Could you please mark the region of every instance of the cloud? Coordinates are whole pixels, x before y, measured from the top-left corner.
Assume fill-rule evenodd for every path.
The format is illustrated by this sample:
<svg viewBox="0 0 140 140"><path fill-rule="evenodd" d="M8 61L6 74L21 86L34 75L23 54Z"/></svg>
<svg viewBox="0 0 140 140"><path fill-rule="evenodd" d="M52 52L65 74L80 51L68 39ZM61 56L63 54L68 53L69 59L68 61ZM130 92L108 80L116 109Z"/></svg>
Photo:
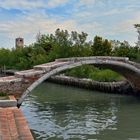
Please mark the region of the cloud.
<svg viewBox="0 0 140 140"><path fill-rule="evenodd" d="M114 39L122 41L124 40L128 40L131 45L135 45L135 42L137 42L138 33L135 31L138 31L134 28L134 24L139 23L140 23L140 18L139 16L140 12L136 12L138 13L134 15L133 13L133 19L131 16L129 19L121 20L118 24L118 22L107 28L103 28L105 29L102 32L102 36L104 33L104 36L106 36L111 39L114 40Z"/></svg>
<svg viewBox="0 0 140 140"><path fill-rule="evenodd" d="M112 32L112 34L115 34L126 33L126 34L135 32L137 30L134 28L134 24L140 23L140 15L139 17L140 13L140 12L137 12L134 16L133 18L121 21L119 22L121 23L117 23L114 27L113 25Z"/></svg>
<svg viewBox="0 0 140 140"><path fill-rule="evenodd" d="M0 1L0 7L5 9L9 9L7 10L12 9L27 10L33 9L36 8L40 8L44 7L44 2L41 0L32 1L26 0L3 0L5 1L1 0Z"/></svg>
<svg viewBox="0 0 140 140"><path fill-rule="evenodd" d="M49 0L47 4L49 8L54 8L67 3L69 0Z"/></svg>
<svg viewBox="0 0 140 140"><path fill-rule="evenodd" d="M79 3L77 4L78 8L80 6L91 6L95 4L96 0L79 0Z"/></svg>
<svg viewBox="0 0 140 140"><path fill-rule="evenodd" d="M2 15L0 19L0 36L8 37L7 41L10 38L14 40L14 38L19 36L23 37L30 43L34 41L36 35L40 30L42 34L43 33L53 33L57 28L66 29L70 31L75 30L79 32L83 31L88 33L92 40L94 35L98 34L106 38L111 37L124 35L123 38L127 38L129 35L129 40L134 40L133 35L136 31L132 25L136 23L140 23L140 16L139 18L140 12L134 7L139 7L137 3L132 3L131 1L127 2L127 0L122 1L120 0L115 2L112 0L4 0L0 0L0 8ZM15 13L10 9L16 9L21 10L20 14ZM14 18L8 18L9 12L11 12L11 17L12 13ZM7 18L1 18L6 16Z"/></svg>
<svg viewBox="0 0 140 140"><path fill-rule="evenodd" d="M9 9L7 10L12 9L27 10L29 10L41 8L54 8L58 6L62 5L68 2L68 0L47 0L49 1L41 0L34 0L36 1L32 0L3 0L5 1L1 0L0 1L0 7L5 9Z"/></svg>
<svg viewBox="0 0 140 140"><path fill-rule="evenodd" d="M110 16L118 14L121 14L129 11L130 10L122 9L124 10L118 9L114 9L110 10L102 14L101 16Z"/></svg>
<svg viewBox="0 0 140 140"><path fill-rule="evenodd" d="M79 7L93 8L94 5L103 6L108 6L108 2L109 4L110 0L79 0L77 4L76 2L76 6ZM111 0L113 4L114 1L115 0Z"/></svg>
<svg viewBox="0 0 140 140"><path fill-rule="evenodd" d="M24 37L27 42L30 43L34 41L35 41L35 37L38 32L40 31L42 33L53 33L57 28L66 29L70 31L75 30L76 30L77 26L75 21L74 20L70 20L62 21L58 19L49 18L48 16L43 15L40 13L31 13L28 15L24 16L19 20L15 22L16 21L8 21L0 22L0 35L4 35L8 37L9 38L14 39L19 36Z"/></svg>

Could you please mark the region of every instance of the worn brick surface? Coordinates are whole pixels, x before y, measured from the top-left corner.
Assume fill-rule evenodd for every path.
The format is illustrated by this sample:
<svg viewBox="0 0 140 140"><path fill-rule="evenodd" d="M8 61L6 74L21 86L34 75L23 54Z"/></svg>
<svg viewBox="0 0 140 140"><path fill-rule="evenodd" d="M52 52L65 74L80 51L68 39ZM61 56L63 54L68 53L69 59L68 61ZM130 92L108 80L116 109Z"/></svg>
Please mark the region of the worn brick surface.
<svg viewBox="0 0 140 140"><path fill-rule="evenodd" d="M23 115L21 111L21 110L16 107L11 107L9 108L0 108L0 140L34 140L31 133L26 121L26 120Z"/></svg>

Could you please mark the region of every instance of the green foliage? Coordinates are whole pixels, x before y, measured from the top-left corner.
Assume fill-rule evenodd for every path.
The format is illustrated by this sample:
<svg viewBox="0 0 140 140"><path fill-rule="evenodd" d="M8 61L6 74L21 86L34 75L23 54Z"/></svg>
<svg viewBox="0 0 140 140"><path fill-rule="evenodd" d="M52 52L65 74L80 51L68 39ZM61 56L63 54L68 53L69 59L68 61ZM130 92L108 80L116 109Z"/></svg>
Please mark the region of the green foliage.
<svg viewBox="0 0 140 140"><path fill-rule="evenodd" d="M111 42L106 39L104 40L101 38L103 37L95 36L93 45L92 46L92 54L95 56L106 56L111 55L112 48L111 43Z"/></svg>
<svg viewBox="0 0 140 140"><path fill-rule="evenodd" d="M98 81L110 82L123 80L124 78L117 73L107 69L106 70L100 69L97 68L91 65L82 65L84 66L77 67L70 70L68 70L64 73L68 76L71 76L81 78L87 78L92 79Z"/></svg>
<svg viewBox="0 0 140 140"><path fill-rule="evenodd" d="M140 27L140 24L134 24L135 29L136 28Z"/></svg>
<svg viewBox="0 0 140 140"><path fill-rule="evenodd" d="M3 65L8 64L9 65L10 64L9 61L11 54L10 50L2 48L0 50L0 66L5 66Z"/></svg>
<svg viewBox="0 0 140 140"><path fill-rule="evenodd" d="M132 60L138 63L140 63L140 50L139 52L135 54L135 59Z"/></svg>
<svg viewBox="0 0 140 140"><path fill-rule="evenodd" d="M128 46L123 43L121 43L119 47L115 47L112 53L114 55L112 56L126 57L127 57L131 60L138 62L140 62L140 49L136 46L137 47L132 47Z"/></svg>
<svg viewBox="0 0 140 140"><path fill-rule="evenodd" d="M117 73L112 71L108 69L104 70L98 70L90 74L89 77L90 78L97 81L107 82L120 81L125 79Z"/></svg>
<svg viewBox="0 0 140 140"><path fill-rule="evenodd" d="M0 100L9 100L9 98L7 94L3 92L0 92Z"/></svg>
<svg viewBox="0 0 140 140"><path fill-rule="evenodd" d="M87 36L87 34L83 32L80 34L75 31L72 31L70 34L67 30L63 30L57 29L55 33L55 35L50 34L51 40L52 48L49 54L48 55L48 61L52 61L56 59L57 58L73 57L84 56L90 56L91 54L91 48L89 44L89 43L86 42Z"/></svg>
<svg viewBox="0 0 140 140"><path fill-rule="evenodd" d="M8 50L7 48L7 50L2 48L0 51L0 57L1 57L0 61L0 65L1 67L5 66L6 68L17 69L19 70L24 69L28 69L34 66L35 65L47 62L46 59L47 61L47 56L46 52L43 47L36 45L38 44L32 44L34 45L27 46L23 48L17 49Z"/></svg>
<svg viewBox="0 0 140 140"><path fill-rule="evenodd" d="M116 47L113 52L114 56L127 57L128 57L129 49L129 47L122 43L121 42L121 46L120 47Z"/></svg>
<svg viewBox="0 0 140 140"><path fill-rule="evenodd" d="M103 44L104 56L110 56L112 51L112 49L111 42L106 39L103 41Z"/></svg>
<svg viewBox="0 0 140 140"><path fill-rule="evenodd" d="M0 97L7 96L7 94L2 92L0 92Z"/></svg>

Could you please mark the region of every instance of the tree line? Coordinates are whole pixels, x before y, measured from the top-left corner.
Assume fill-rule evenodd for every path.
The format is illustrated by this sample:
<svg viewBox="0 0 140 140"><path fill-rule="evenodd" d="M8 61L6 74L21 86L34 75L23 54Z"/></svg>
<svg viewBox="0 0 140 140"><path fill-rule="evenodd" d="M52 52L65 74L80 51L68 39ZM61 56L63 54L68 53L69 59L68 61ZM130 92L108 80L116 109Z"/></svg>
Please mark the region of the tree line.
<svg viewBox="0 0 140 140"><path fill-rule="evenodd" d="M87 41L88 34L84 32L79 33L75 31L69 32L67 30L63 30L57 29L54 34L46 34L48 35L43 34L38 36L36 42L30 45L26 46L22 48L14 48L10 49L0 48L0 65L1 69L4 65L7 69L17 69L19 70L32 68L35 64L36 65L53 61L57 58L72 57L96 56L117 56L128 57L132 60L135 61L140 62L140 48L136 45L132 47L127 41L122 42L118 41L111 41L107 39L103 39L103 38L99 36L95 36L93 40L94 41Z"/></svg>

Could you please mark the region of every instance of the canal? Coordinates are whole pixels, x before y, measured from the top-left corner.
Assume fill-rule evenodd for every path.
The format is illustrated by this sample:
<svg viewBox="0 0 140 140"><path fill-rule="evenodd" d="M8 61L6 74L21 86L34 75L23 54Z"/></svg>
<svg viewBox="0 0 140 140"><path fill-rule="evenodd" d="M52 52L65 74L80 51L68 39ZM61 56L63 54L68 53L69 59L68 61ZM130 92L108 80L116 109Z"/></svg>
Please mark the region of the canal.
<svg viewBox="0 0 140 140"><path fill-rule="evenodd" d="M26 100L23 104L21 108L28 121L29 125L34 136L35 140L140 140L140 99L135 97L130 96L100 93L100 92L76 88L68 86L59 85L45 82L35 89L32 93Z"/></svg>

